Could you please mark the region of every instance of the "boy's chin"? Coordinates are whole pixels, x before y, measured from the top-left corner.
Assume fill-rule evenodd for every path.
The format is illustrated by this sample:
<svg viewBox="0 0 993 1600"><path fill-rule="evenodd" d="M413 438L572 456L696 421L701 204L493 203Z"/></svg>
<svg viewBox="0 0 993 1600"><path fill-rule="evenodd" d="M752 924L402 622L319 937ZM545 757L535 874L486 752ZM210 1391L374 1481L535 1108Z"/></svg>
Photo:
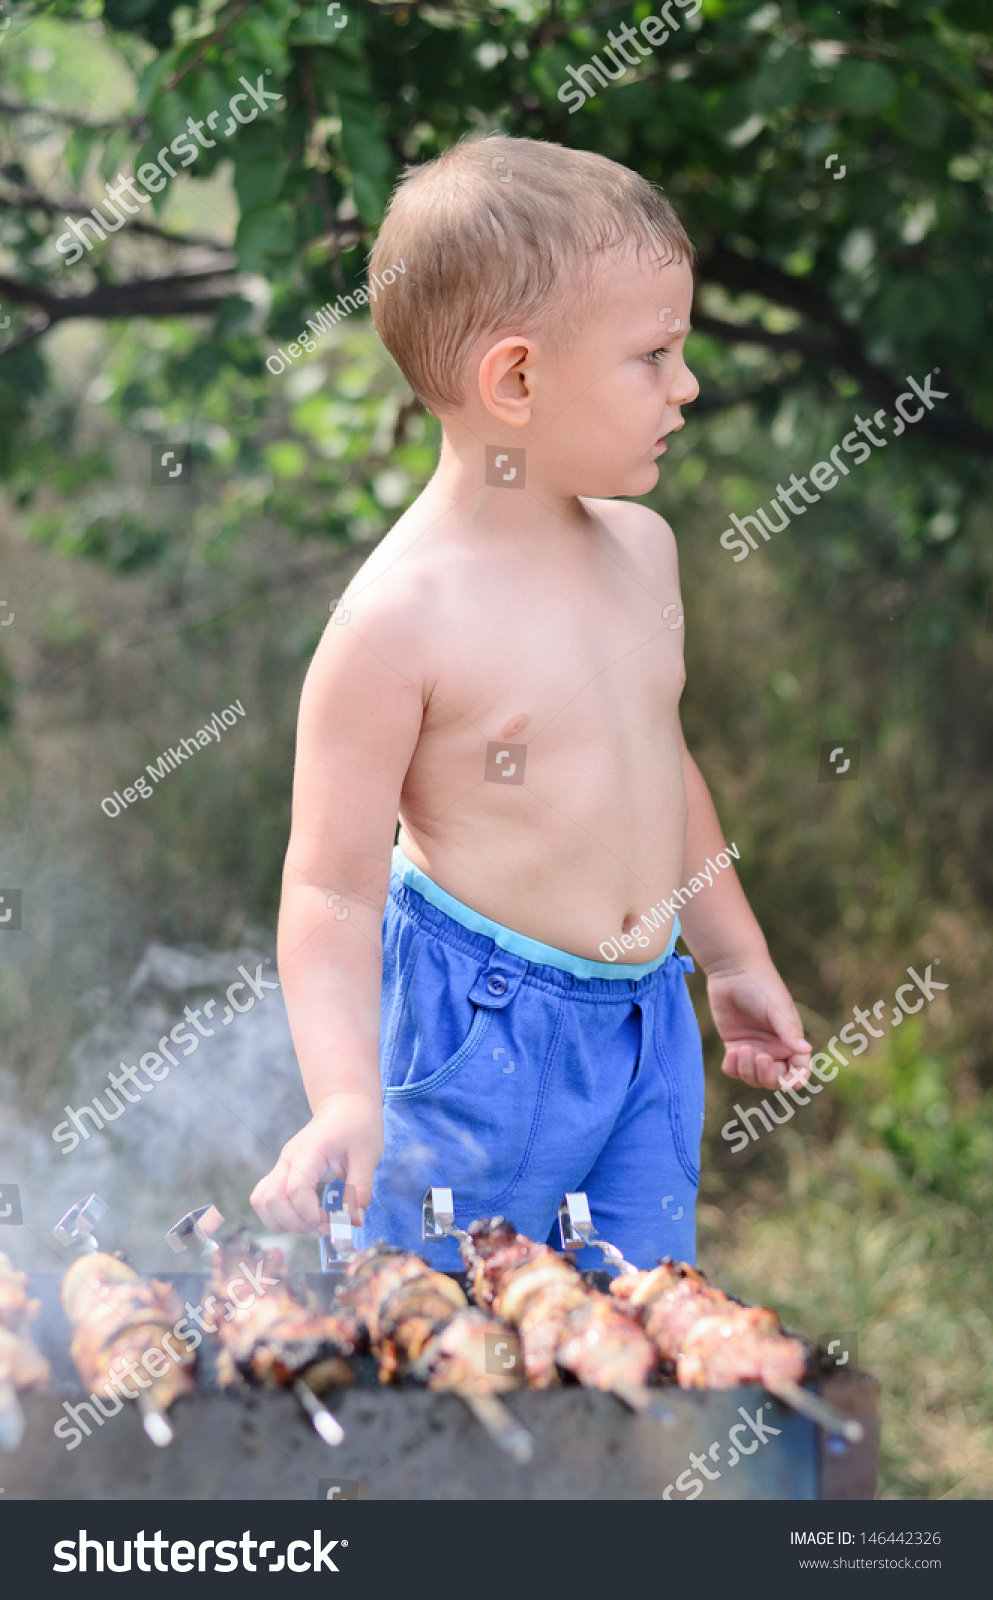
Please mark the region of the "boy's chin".
<svg viewBox="0 0 993 1600"><path fill-rule="evenodd" d="M598 481L595 486L584 486L579 492L584 498L611 499L620 497L635 498L643 496L656 487L660 476L657 462L642 463L621 474L613 474Z"/></svg>
<svg viewBox="0 0 993 1600"><path fill-rule="evenodd" d="M660 475L658 463L653 460L631 470L626 476L625 486L613 492L628 497L640 497L650 492L658 484Z"/></svg>

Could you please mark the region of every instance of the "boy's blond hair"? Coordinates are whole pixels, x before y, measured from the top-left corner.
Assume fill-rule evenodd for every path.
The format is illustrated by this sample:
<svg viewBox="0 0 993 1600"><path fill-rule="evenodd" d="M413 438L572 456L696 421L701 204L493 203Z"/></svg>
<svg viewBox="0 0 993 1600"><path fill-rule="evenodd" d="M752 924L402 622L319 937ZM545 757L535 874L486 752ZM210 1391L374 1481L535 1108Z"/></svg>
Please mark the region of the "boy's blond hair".
<svg viewBox="0 0 993 1600"><path fill-rule="evenodd" d="M376 298L371 308L374 327L417 395L431 409L456 409L464 403L467 353L481 335L508 327L556 332L591 303L597 261L605 251L629 241L660 261L693 260L693 248L673 209L658 188L630 170L598 154L527 139L493 136L462 142L426 165L407 169L391 199L370 260L369 279L403 259L406 273Z"/></svg>

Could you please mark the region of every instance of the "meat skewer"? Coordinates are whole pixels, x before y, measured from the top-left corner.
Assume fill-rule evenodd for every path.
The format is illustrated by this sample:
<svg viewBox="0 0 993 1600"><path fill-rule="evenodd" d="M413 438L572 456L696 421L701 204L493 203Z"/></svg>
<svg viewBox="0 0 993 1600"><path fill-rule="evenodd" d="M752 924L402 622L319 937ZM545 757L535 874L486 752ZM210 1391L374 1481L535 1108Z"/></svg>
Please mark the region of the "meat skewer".
<svg viewBox="0 0 993 1600"><path fill-rule="evenodd" d="M435 1391L451 1391L467 1406L494 1442L522 1466L532 1459L533 1441L497 1396L519 1386L519 1364L514 1354L514 1333L494 1318L470 1307L456 1280L434 1270L416 1254L380 1244L362 1252L350 1261L336 1299L344 1317L350 1318L356 1340L364 1340L379 1360L379 1381L388 1384L408 1374ZM491 1351L503 1341L511 1352L510 1363L501 1362L494 1372Z"/></svg>
<svg viewBox="0 0 993 1600"><path fill-rule="evenodd" d="M776 1312L764 1307L742 1306L708 1283L704 1275L688 1265L667 1259L653 1270L614 1280L610 1286L612 1296L638 1311L642 1325L664 1359L675 1363L677 1381L683 1387L729 1388L748 1382L760 1382L767 1391L830 1432L858 1443L864 1431L855 1419L846 1418L818 1396L800 1386L808 1365L804 1343L784 1334Z"/></svg>
<svg viewBox="0 0 993 1600"><path fill-rule="evenodd" d="M521 1236L505 1218L473 1221L462 1247L476 1302L518 1329L522 1342L526 1377L531 1387L548 1388L559 1382L559 1368L569 1372L585 1386L608 1390L636 1411L657 1409L657 1399L645 1385L658 1360L655 1346L630 1310L587 1286L570 1262L546 1246Z"/></svg>
<svg viewBox="0 0 993 1600"><path fill-rule="evenodd" d="M17 1397L17 1390L44 1386L50 1378L50 1366L30 1336L29 1330L41 1307L40 1300L28 1298L28 1274L16 1270L7 1255L0 1251L0 1448L10 1450L18 1449L24 1435L25 1419Z"/></svg>
<svg viewBox="0 0 993 1600"><path fill-rule="evenodd" d="M61 1292L62 1305L73 1330L70 1351L83 1383L91 1392L113 1384L112 1368L143 1365L151 1381L149 1387L141 1388L138 1398L144 1431L153 1443L162 1447L172 1442L173 1432L165 1412L175 1399L193 1390L193 1354L170 1335L183 1316L185 1307L173 1287L163 1282L143 1277L118 1257L97 1251L82 1255L68 1268ZM156 1351L169 1366L156 1377L146 1359Z"/></svg>
<svg viewBox="0 0 993 1600"><path fill-rule="evenodd" d="M269 1388L291 1387L320 1437L331 1447L340 1444L345 1436L341 1425L318 1396L327 1388L353 1383L354 1373L348 1359L355 1349L347 1326L339 1317L322 1311L316 1297L301 1278L292 1274L279 1250L262 1252L252 1242L249 1228L236 1229L211 1255L213 1293L226 1307L217 1324L222 1350L219 1367L221 1385L230 1386L242 1378ZM233 1286L245 1287L245 1256L254 1256L261 1269L259 1281L265 1286L240 1305Z"/></svg>
<svg viewBox="0 0 993 1600"><path fill-rule="evenodd" d="M635 1275L638 1269L626 1261L619 1249L601 1237L594 1226L586 1193L580 1191L565 1194L558 1208L558 1222L562 1249L568 1252L580 1250L588 1246L599 1248L603 1252L604 1260L617 1267L622 1275Z"/></svg>

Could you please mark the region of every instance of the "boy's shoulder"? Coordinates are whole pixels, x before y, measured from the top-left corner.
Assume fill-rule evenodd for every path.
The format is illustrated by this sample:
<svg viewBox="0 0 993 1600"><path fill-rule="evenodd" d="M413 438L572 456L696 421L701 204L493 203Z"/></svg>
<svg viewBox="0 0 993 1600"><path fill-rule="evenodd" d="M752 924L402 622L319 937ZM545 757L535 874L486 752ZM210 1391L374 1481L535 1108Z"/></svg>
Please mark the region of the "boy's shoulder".
<svg viewBox="0 0 993 1600"><path fill-rule="evenodd" d="M662 565L669 567L676 561L677 549L673 530L664 517L647 506L631 501L581 497L581 502L588 511L601 522L611 536L627 549L652 566Z"/></svg>
<svg viewBox="0 0 993 1600"><path fill-rule="evenodd" d="M516 563L506 564L497 545L489 544L484 550L466 534L456 510L425 517L416 501L377 546L350 583L345 599L357 603L367 626L379 625L389 634L403 622L404 631L432 633L443 611L450 626L459 609L459 601L471 598L476 605L504 581L516 582ZM663 516L643 505L630 501L579 497L583 508L625 557L647 573L673 575L677 569L676 546L672 530Z"/></svg>

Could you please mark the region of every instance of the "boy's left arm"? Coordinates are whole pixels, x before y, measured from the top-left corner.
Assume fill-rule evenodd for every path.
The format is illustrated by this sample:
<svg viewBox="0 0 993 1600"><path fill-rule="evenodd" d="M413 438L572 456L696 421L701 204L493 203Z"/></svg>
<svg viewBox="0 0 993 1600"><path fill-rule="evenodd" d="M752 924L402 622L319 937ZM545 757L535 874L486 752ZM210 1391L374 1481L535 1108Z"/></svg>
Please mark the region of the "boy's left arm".
<svg viewBox="0 0 993 1600"><path fill-rule="evenodd" d="M725 1044L724 1072L754 1087L776 1088L788 1072L792 1088L808 1079L811 1047L805 1040L798 1012L770 957L764 936L732 868L724 869L679 912L684 941L707 975L709 999L714 1022ZM688 809L683 878L684 885L725 847L721 826L704 778L683 742L683 767Z"/></svg>

